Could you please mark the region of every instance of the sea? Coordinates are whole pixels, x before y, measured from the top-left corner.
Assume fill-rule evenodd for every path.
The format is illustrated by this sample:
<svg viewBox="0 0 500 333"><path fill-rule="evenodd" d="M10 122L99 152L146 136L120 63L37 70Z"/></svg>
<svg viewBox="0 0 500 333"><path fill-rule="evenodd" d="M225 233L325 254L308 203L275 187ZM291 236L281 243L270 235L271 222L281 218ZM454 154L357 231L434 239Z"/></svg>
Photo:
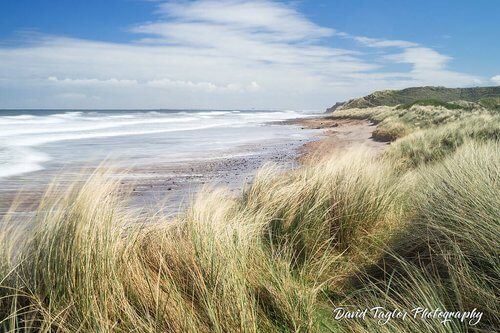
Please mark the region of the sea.
<svg viewBox="0 0 500 333"><path fill-rule="evenodd" d="M68 169L97 166L105 161L119 167L132 168L143 166L198 163L211 160L255 155L270 147L280 150L284 147L297 146L311 137L311 133L294 125L283 125L281 121L317 115L316 111L274 110L0 110L0 199L2 199L2 190L7 190L12 193L21 187L25 188L36 183L49 183L49 176Z"/></svg>

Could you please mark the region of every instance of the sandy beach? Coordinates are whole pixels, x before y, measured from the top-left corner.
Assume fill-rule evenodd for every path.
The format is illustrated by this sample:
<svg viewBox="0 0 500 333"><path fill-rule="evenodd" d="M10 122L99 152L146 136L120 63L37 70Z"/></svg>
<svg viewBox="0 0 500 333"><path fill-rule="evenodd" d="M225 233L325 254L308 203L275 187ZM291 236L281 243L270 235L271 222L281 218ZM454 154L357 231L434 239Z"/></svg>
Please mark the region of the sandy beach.
<svg viewBox="0 0 500 333"><path fill-rule="evenodd" d="M185 204L199 187L208 184L228 186L235 191L265 162L270 161L286 168L293 167L294 157L303 143L313 139L319 131L313 130L302 131L298 125L281 125L279 121L311 116L311 113L287 110L218 110L104 110L98 111L72 110L20 110L2 114L0 122L0 215L5 213L18 196L20 204L15 210L17 214L31 214L50 183L63 190L70 184L84 180L97 168L106 169L111 176L120 178L125 192L131 192L130 206L139 207L160 202L170 207L168 211L177 212L181 203Z"/></svg>
<svg viewBox="0 0 500 333"><path fill-rule="evenodd" d="M358 145L369 147L376 153L381 151L387 143L375 142L370 136L375 127L367 120L335 120L325 116L289 120L281 123L285 125L296 125L305 130L312 130L309 139L301 142L265 146L259 147L258 153L246 153L245 147L241 149L241 156L222 158L218 157L197 161L144 165L129 168L123 176L123 169L113 172L121 177L120 181L124 193L130 193L130 207L145 209L152 206L161 205L165 214L172 216L188 204L194 195L204 186L224 186L236 195L251 181L257 170L267 163L272 163L284 169L292 169L302 164L339 153ZM23 191L21 196L17 188L4 188L0 208L0 213L5 214L17 196L22 203L14 210L25 214L37 206L38 200L44 193L44 187L41 182L39 185ZM44 174L44 179L57 177L59 185L69 184L75 181L82 170L68 169L60 174ZM249 151L255 151L255 147L248 147Z"/></svg>
<svg viewBox="0 0 500 333"><path fill-rule="evenodd" d="M326 156L332 156L357 146L365 146L377 154L383 150L387 143L374 141L371 136L375 127L367 120L334 120L325 115L311 118L294 119L282 123L297 125L304 129L314 129L318 131L316 136L311 136L310 140L300 145L288 144L288 145L262 149L260 153L244 157L230 158L218 158L208 161L194 163L163 166L158 164L131 170L122 182L132 195L132 205L139 207L161 202L164 207L164 211L169 215L173 215L178 212L180 208L185 207L196 192L204 186L223 186L229 188L232 193L239 194L247 184L251 182L257 170L267 163L272 163L284 169L292 169L305 163L313 162Z"/></svg>
<svg viewBox="0 0 500 333"><path fill-rule="evenodd" d="M147 195L156 186L158 192L173 191L169 198L182 197L182 193L192 191L201 185L208 184L226 186L230 188L232 192L239 192L250 181L257 170L267 162L273 163L285 168L293 168L309 161L313 161L323 157L338 154L359 145L367 147L377 153L383 150L387 143L374 141L371 136L375 126L365 120L334 120L325 115L320 117L296 119L284 122L288 124L300 125L303 129L310 129L321 130L317 136L299 146L293 145L263 150L260 154L240 158L220 159L215 159L207 163L194 163L186 165L181 164L164 168L152 165L150 169L132 170L131 175L135 177L142 172L146 173L144 178L137 183L134 191L139 196ZM165 173L173 173L173 176L161 177Z"/></svg>
<svg viewBox="0 0 500 333"><path fill-rule="evenodd" d="M298 158L298 162L305 163L308 161L316 161L319 159L346 151L356 146L364 146L376 153L381 152L388 143L374 141L372 136L375 126L367 120L345 119L334 119L327 116L317 117L290 121L290 123L295 123L306 129L319 129L323 130L321 138L317 140L306 143L301 147Z"/></svg>

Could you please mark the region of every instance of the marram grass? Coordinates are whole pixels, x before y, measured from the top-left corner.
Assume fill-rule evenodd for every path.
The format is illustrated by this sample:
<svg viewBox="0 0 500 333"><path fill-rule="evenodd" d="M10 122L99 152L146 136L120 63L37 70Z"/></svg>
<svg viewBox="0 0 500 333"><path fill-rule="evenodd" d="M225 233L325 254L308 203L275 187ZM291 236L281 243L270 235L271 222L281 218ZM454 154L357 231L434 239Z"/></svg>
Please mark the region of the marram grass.
<svg viewBox="0 0 500 333"><path fill-rule="evenodd" d="M135 212L126 207L126 195L120 192L117 183L97 172L84 183L61 192L48 193L33 217L21 224L4 218L0 243L0 331L11 332L429 332L492 332L499 327L498 316L500 305L498 294L500 270L498 236L500 232L499 144L494 129L471 123L471 129L454 121L442 121L447 124L425 131L413 129L414 133L397 141L379 158L362 149L291 171L281 171L272 166L262 169L240 197L234 197L222 189L206 188L197 195L190 206L173 220L166 220L158 210ZM454 320L445 324L430 320L393 320L384 326L373 320L334 320L334 309L340 306L359 308L378 306L407 309L418 305L460 311L478 307L485 315L474 327ZM456 131L457 144L442 154L434 154L435 144ZM403 148L405 140L418 139L422 144Z"/></svg>

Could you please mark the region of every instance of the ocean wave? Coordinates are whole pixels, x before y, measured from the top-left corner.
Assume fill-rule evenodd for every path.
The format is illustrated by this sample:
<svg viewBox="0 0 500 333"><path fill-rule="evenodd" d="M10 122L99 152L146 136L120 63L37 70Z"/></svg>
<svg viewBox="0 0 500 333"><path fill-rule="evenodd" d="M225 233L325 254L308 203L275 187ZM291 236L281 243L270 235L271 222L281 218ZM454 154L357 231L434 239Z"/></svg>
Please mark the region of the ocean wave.
<svg viewBox="0 0 500 333"><path fill-rule="evenodd" d="M0 146L0 178L13 176L36 171L44 169L43 163L51 160L49 156L41 152L35 151L35 150L23 147L18 147Z"/></svg>
<svg viewBox="0 0 500 333"><path fill-rule="evenodd" d="M19 120L23 120L32 119L36 117L37 116L25 114L20 114L22 115L8 116L4 116L4 118L11 119Z"/></svg>
<svg viewBox="0 0 500 333"><path fill-rule="evenodd" d="M196 112L196 114L204 116L216 116L225 115L233 112L231 111L203 111L201 112Z"/></svg>
<svg viewBox="0 0 500 333"><path fill-rule="evenodd" d="M52 111L37 111L32 114L12 114L0 116L0 178L44 169L44 167L55 167L59 164L103 158L108 154L124 157L132 156L147 159L161 158L165 155L174 160L185 158L191 160L209 155L216 151L217 156L231 147L259 140L273 139L274 135L257 129L272 121L298 117L300 113L289 111L198 111L194 110L178 111L97 111L71 111L59 113ZM229 130L235 128L245 128L242 130ZM82 142L70 143L64 141L78 141ZM49 156L40 151L49 152ZM160 133L174 133L164 135ZM45 163L52 159L50 164ZM208 129L221 128L216 130Z"/></svg>
<svg viewBox="0 0 500 333"><path fill-rule="evenodd" d="M93 139L126 136L133 136L183 131L192 131L224 126L236 126L241 125L238 123L218 123L214 124L210 124L199 126L183 127L185 128L174 127L161 129L139 130L132 131L98 132L73 134L59 135L54 135L18 137L11 137L9 141L12 145L22 147L32 147L55 142L76 140Z"/></svg>
<svg viewBox="0 0 500 333"><path fill-rule="evenodd" d="M148 119L140 119L128 121L117 121L113 118L104 120L96 118L89 118L84 121L64 123L64 127L41 127L38 123L38 127L28 126L32 124L27 124L20 122L14 124L18 126L14 129L11 123L7 128L3 128L2 123L0 123L0 137L5 137L18 135L33 134L75 132L79 132L100 130L120 127L135 126L139 125L156 124L183 123L195 121L199 118L193 117L184 117L182 118ZM55 123L49 123L53 125Z"/></svg>
<svg viewBox="0 0 500 333"><path fill-rule="evenodd" d="M82 111L70 111L62 113L52 115L53 117L64 118L73 118L80 117L84 115L84 112Z"/></svg>

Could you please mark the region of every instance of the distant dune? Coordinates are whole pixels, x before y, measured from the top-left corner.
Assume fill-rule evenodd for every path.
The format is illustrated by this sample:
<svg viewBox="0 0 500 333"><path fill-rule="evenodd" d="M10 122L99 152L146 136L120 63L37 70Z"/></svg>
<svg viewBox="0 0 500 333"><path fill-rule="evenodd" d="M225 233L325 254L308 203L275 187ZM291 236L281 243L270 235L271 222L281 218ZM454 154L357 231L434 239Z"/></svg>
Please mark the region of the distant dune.
<svg viewBox="0 0 500 333"><path fill-rule="evenodd" d="M377 91L361 98L357 98L344 102L339 102L327 109L327 113L342 109L360 108L364 108L380 106L395 106L401 104L408 104L413 103L419 100L435 100L443 102L460 101L465 101L479 103L487 107L500 105L500 86L490 87L458 88L451 88L426 86L427 87L414 87L401 90L389 90Z"/></svg>

